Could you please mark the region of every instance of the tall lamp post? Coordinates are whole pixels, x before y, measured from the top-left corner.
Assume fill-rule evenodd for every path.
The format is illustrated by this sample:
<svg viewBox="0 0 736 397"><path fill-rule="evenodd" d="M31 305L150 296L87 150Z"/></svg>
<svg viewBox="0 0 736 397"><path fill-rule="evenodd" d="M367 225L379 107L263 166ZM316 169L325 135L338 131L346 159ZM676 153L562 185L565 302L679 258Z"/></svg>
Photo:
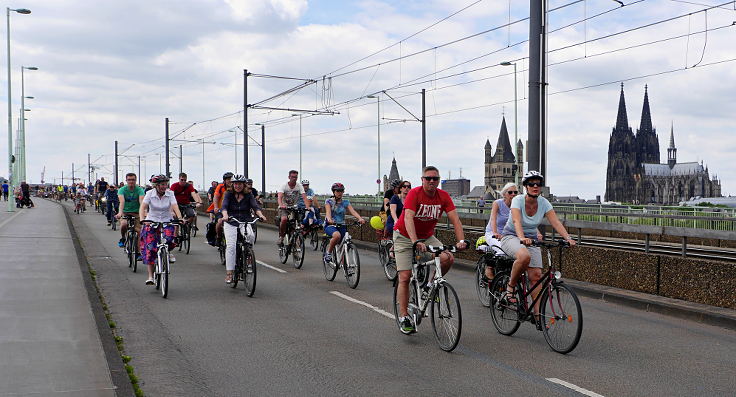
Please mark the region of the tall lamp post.
<svg viewBox="0 0 736 397"><path fill-rule="evenodd" d="M519 157L518 148L518 107L517 84L517 64L514 62L505 61L500 63L500 65L505 66L514 66L514 111L515 115L514 142L513 149L515 153L516 164L515 165L516 169L514 173L515 177L515 182L518 187L520 182L519 173L520 169L519 165L521 162Z"/></svg>
<svg viewBox="0 0 736 397"><path fill-rule="evenodd" d="M10 191L7 209L9 212L13 212L15 207L15 200L13 192L14 187L12 171L13 165L12 142L12 110L11 87L11 69L10 46L10 12L13 11L22 14L29 14L32 12L27 9L12 9L6 6L7 46L7 66L8 74L7 78L8 92L8 98L7 102L8 110L8 177L10 188L9 186Z"/></svg>
<svg viewBox="0 0 736 397"><path fill-rule="evenodd" d="M37 67L29 66L31 67L21 66L21 102L20 133L20 141L18 145L19 149L18 157L16 160L18 163L18 176L20 181L27 180L26 169L26 151L25 138L26 134L25 125L25 110L24 101L26 99L34 99L33 95L26 97L24 91L24 70L30 70L34 71L39 69Z"/></svg>
<svg viewBox="0 0 736 397"><path fill-rule="evenodd" d="M377 99L377 159L377 178L378 192L379 198L382 192L380 183L381 179L381 172L380 170L381 166L380 151L381 153L380 146L380 97L377 95L370 95L366 98L372 98Z"/></svg>
<svg viewBox="0 0 736 397"><path fill-rule="evenodd" d="M292 114L292 116L299 116L299 172L300 178L303 178L302 171L302 114Z"/></svg>

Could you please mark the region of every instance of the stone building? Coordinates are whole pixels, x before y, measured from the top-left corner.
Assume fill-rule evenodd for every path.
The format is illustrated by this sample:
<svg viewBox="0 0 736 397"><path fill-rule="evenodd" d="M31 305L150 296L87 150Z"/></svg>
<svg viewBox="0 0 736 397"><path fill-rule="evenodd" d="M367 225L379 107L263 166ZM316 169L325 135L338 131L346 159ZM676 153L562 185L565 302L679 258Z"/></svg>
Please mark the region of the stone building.
<svg viewBox="0 0 736 397"><path fill-rule="evenodd" d="M660 164L660 156L658 136L651 120L651 114L648 96L648 90L646 85L640 126L635 135L628 122L624 93L622 83L616 122L609 139L608 163L607 167L605 201L647 204L651 203L674 205L696 196L709 197L719 197L721 193L720 181L715 178L710 178L708 168L697 162L677 163L676 154L677 150L674 143L674 129L671 130L667 164Z"/></svg>
<svg viewBox="0 0 736 397"><path fill-rule="evenodd" d="M446 191L452 197L456 197L465 196L470 193L470 180L465 178L461 177L457 179L451 179L443 180L441 189Z"/></svg>
<svg viewBox="0 0 736 397"><path fill-rule="evenodd" d="M515 181L516 172L522 175L524 171L523 162L520 162L519 169L516 169L516 155L522 158L523 148L523 144L519 139L515 157L510 141L505 119L503 116L495 153L493 151L489 140L486 141L484 149L485 153L485 174L484 183L487 195L490 194L489 198L496 197L496 191L501 190L506 183Z"/></svg>
<svg viewBox="0 0 736 397"><path fill-rule="evenodd" d="M384 191L388 190L390 188L390 184L392 180L397 179L402 180L404 179L400 176L398 171L395 156L392 161L392 165L388 176L384 174L383 179L383 183Z"/></svg>

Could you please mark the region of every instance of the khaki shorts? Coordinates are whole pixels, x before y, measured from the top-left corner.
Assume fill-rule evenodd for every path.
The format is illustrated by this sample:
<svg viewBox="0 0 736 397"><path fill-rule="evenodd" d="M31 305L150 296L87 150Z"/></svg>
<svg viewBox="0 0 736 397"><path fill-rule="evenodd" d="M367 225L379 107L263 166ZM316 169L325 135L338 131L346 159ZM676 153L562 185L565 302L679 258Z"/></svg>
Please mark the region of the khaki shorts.
<svg viewBox="0 0 736 397"><path fill-rule="evenodd" d="M138 212L125 212L124 211L123 216L130 216L134 217L134 226L136 231L140 233L141 225Z"/></svg>
<svg viewBox="0 0 736 397"><path fill-rule="evenodd" d="M529 268L542 268L543 266L542 256L540 247L532 246L526 246L522 245L518 236L508 235L501 238L501 247L505 253L515 258L518 251L523 247L527 249L531 257Z"/></svg>
<svg viewBox="0 0 736 397"><path fill-rule="evenodd" d="M398 232L393 233L394 251L397 269L399 271L411 270L412 268L413 245L410 239ZM444 246L435 236L431 236L425 240L425 245L440 246ZM426 252L421 255L420 262L426 262L434 259L434 255L430 253Z"/></svg>

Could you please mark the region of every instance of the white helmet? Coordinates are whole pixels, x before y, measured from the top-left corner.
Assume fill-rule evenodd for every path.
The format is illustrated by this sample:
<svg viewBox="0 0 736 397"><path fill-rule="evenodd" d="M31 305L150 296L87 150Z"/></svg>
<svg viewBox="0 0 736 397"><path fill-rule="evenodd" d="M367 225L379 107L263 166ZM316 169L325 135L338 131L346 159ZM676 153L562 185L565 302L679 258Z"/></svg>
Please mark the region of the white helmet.
<svg viewBox="0 0 736 397"><path fill-rule="evenodd" d="M544 184L544 177L542 174L537 171L527 171L529 172L525 173L522 179L522 185L526 185L528 180L531 179L540 179Z"/></svg>

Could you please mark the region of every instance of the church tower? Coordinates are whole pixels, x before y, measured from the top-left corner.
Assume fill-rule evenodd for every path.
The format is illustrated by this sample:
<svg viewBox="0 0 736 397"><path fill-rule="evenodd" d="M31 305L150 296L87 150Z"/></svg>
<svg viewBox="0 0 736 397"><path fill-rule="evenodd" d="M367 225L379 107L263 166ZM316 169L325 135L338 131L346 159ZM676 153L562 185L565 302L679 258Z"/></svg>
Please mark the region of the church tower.
<svg viewBox="0 0 736 397"><path fill-rule="evenodd" d="M677 162L676 156L677 152L674 141L673 127L673 123L671 127L671 132L670 141L668 149L668 164L670 169L672 169Z"/></svg>
<svg viewBox="0 0 736 397"><path fill-rule="evenodd" d="M514 182L514 178L513 169L515 162L514 150L510 143L505 117L503 117L495 152L491 159L490 174L490 187L495 190L500 190L507 182ZM486 147L490 148L490 145Z"/></svg>
<svg viewBox="0 0 736 397"><path fill-rule="evenodd" d="M491 180L492 176L491 173L491 169L493 158L492 147L488 139L486 140L484 151L485 151L484 166L484 185L487 191L491 185Z"/></svg>
<svg viewBox="0 0 736 397"><path fill-rule="evenodd" d="M658 137L656 133L656 129L652 125L650 108L648 96L648 88L645 84L645 90L644 101L639 129L637 130L636 137L638 153L639 156L638 163L656 164L660 164L660 154Z"/></svg>
<svg viewBox="0 0 736 397"><path fill-rule="evenodd" d="M612 131L609 141L608 161L606 181L605 201L628 202L634 201L636 180L634 175L638 173L639 163L637 161L638 153L636 139L632 130L628 123L623 86L622 82L621 88L616 124Z"/></svg>

